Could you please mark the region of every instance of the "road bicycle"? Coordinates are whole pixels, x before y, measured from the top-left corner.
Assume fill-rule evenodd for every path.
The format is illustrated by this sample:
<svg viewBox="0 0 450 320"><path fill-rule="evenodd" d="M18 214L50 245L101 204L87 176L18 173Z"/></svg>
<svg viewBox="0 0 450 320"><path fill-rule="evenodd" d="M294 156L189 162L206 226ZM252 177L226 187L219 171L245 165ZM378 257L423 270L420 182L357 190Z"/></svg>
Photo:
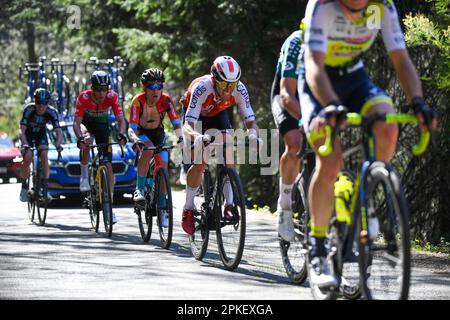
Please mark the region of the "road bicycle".
<svg viewBox="0 0 450 320"><path fill-rule="evenodd" d="M137 215L140 232L144 242L148 242L151 237L153 221L153 217L156 217L162 249L168 249L171 245L173 229L173 215L172 196L168 170L158 164L158 161L155 161L155 157L165 150L170 150L176 147L160 145L155 147L144 147L143 150L153 150L154 154L151 160L149 169L146 176L146 180L144 196L145 200L142 202L135 202L134 211ZM140 152L136 152L135 167L137 167ZM150 187L149 180L152 182Z"/></svg>
<svg viewBox="0 0 450 320"><path fill-rule="evenodd" d="M92 226L97 234L99 229L100 217L100 210L102 213L104 226L107 237L111 237L113 229L113 195L111 191L109 171L106 165L108 161L107 156L100 149L114 145L119 145L121 149L121 157L124 158L123 146L118 143L108 143L106 144L102 144L90 145L89 148L91 152L91 161L89 165L89 177L90 189L83 203L83 207L88 208ZM94 149L97 148L98 152L94 155ZM80 160L81 158L81 151L80 153Z"/></svg>
<svg viewBox="0 0 450 320"><path fill-rule="evenodd" d="M27 179L28 191L28 200L27 204L28 210L28 216L31 222L34 222L35 215L37 212L38 221L37 225L44 225L46 220L47 214L47 210L48 204L50 200L48 197L48 186L43 174L41 155L41 149L33 147L27 147L24 149L29 149L33 154L32 168L30 177ZM58 150L58 157L57 161L61 161L61 154Z"/></svg>
<svg viewBox="0 0 450 320"><path fill-rule="evenodd" d="M66 75L64 69L66 67L73 67L73 75L75 75L76 69L76 59L71 63L62 63L59 59L55 58L51 60L51 67L52 79L50 87L50 91L53 97L54 105L57 109L59 114L69 115L72 101L70 89L70 79Z"/></svg>
<svg viewBox="0 0 450 320"><path fill-rule="evenodd" d="M362 159L356 176L348 170L341 172L335 184L335 211L332 217L327 235L329 252L327 259L338 281L338 286L322 289L315 286L311 287L314 299L335 299L343 288L356 297L361 293L365 299L408 299L411 267L409 228L409 210L399 178L390 164L375 159L376 151L372 129L375 124L381 121L391 124L417 124L416 116L407 114L394 113L369 115L361 115L357 113L349 113L337 120L337 128L344 119L351 125L361 127L362 137L358 144L345 150L343 154L344 159L348 159L351 155L359 154ZM319 154L326 156L332 152L334 141L339 131L326 126L326 143L318 149ZM419 155L426 151L430 138L430 131L421 130L418 144L412 147L412 154ZM345 268L346 264L353 265L358 262L358 269L352 271L356 274L352 283L343 275L350 272ZM307 238L304 242L307 266L309 270L308 252L311 246ZM348 192L348 201L343 201L337 189Z"/></svg>
<svg viewBox="0 0 450 320"><path fill-rule="evenodd" d="M215 229L218 248L221 260L225 268L230 271L235 269L240 263L243 253L245 243L246 225L246 212L245 201L242 183L235 168L231 168L221 163L217 163L215 173L215 182L213 182L212 174L208 165L203 173L202 184L195 198L194 223L195 229L194 234L189 236L190 247L192 253L197 260L202 260L207 252L210 231ZM232 196L232 217L224 217L223 213L226 203L226 198L223 189ZM212 143L204 142L205 146L218 146L222 148L223 152L223 158L226 163L226 155L225 148L230 144L226 142Z"/></svg>

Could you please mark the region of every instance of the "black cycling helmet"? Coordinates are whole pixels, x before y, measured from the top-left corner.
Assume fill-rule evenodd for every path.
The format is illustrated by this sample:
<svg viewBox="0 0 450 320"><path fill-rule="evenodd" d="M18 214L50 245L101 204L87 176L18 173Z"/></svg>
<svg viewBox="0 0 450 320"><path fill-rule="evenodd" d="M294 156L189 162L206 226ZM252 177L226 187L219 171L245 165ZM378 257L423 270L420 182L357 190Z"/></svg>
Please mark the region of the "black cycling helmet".
<svg viewBox="0 0 450 320"><path fill-rule="evenodd" d="M34 93L34 97L36 102L46 102L48 103L51 97L51 95L49 91L44 88L37 88Z"/></svg>
<svg viewBox="0 0 450 320"><path fill-rule="evenodd" d="M165 82L165 78L163 72L160 70L156 68L152 68L145 70L142 74L141 79L141 83L144 84L148 83L149 82L155 81L164 83Z"/></svg>
<svg viewBox="0 0 450 320"><path fill-rule="evenodd" d="M109 76L106 72L101 70L96 70L98 71L94 71L91 76L91 80L92 86L109 86L110 84L110 80Z"/></svg>

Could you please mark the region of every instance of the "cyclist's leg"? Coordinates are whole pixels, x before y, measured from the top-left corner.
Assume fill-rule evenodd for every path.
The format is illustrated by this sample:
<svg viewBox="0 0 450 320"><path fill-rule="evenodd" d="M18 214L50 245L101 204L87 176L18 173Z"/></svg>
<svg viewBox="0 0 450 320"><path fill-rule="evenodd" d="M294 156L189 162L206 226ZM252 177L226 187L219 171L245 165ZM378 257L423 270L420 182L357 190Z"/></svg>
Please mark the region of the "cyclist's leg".
<svg viewBox="0 0 450 320"><path fill-rule="evenodd" d="M145 188L148 169L149 171L150 161L153 156L154 152L151 150L144 150L142 153L138 163L137 172L137 179L136 190L140 190L141 195L143 196L143 192L142 192ZM155 146L151 139L152 137L149 131L144 132L139 132L139 139L144 143L145 147L151 147ZM150 177L149 186L150 188L152 181L152 177ZM141 199L140 195L136 195L137 198Z"/></svg>
<svg viewBox="0 0 450 320"><path fill-rule="evenodd" d="M84 148L80 149L81 154L80 165L81 176L80 177L80 190L83 186L82 190L87 191L88 187L88 182L89 176L88 167L90 156L90 149L86 147L87 148ZM93 138L91 134L91 130L89 125L87 124L81 124L80 126L82 135L84 139L86 145L89 145L93 143Z"/></svg>
<svg viewBox="0 0 450 320"><path fill-rule="evenodd" d="M364 70L360 70L354 74L355 80L358 84L347 104L350 109L359 111L362 114L373 114L377 113L382 114L391 112L395 112L391 98L380 88L372 82ZM374 131L376 139L376 155L378 160L389 162L395 154L396 144L398 136L398 124L387 124L384 122L379 122L374 125Z"/></svg>
<svg viewBox="0 0 450 320"><path fill-rule="evenodd" d="M48 180L49 176L49 168L50 168L48 160L48 141L47 136L45 133L38 142L38 147L40 151L41 162L42 164L43 176L45 180Z"/></svg>

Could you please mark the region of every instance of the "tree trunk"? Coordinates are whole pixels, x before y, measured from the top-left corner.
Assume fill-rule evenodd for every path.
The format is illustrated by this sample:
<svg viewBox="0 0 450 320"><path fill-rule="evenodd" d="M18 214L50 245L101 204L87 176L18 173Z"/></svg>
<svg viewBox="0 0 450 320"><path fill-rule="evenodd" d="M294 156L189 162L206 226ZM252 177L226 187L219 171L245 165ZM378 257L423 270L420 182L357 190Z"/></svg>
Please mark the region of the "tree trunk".
<svg viewBox="0 0 450 320"><path fill-rule="evenodd" d="M26 23L26 30L25 34L27 46L28 54L28 61L34 63L38 62L37 59L35 48L35 30L34 25L32 22L28 21Z"/></svg>

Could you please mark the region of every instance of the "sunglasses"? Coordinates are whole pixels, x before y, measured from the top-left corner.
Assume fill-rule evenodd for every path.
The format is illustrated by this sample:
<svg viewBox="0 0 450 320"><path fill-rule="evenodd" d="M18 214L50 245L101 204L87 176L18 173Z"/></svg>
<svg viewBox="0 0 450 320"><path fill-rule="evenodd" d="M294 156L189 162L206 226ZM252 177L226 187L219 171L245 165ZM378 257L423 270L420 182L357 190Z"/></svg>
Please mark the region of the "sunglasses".
<svg viewBox="0 0 450 320"><path fill-rule="evenodd" d="M47 101L42 100L38 100L35 102L36 106L48 106L49 102Z"/></svg>
<svg viewBox="0 0 450 320"><path fill-rule="evenodd" d="M107 92L108 90L108 88L106 87L94 87L91 89L95 92Z"/></svg>
<svg viewBox="0 0 450 320"><path fill-rule="evenodd" d="M163 84L159 84L155 83L156 84L151 84L146 87L147 89L152 90L162 90L163 88Z"/></svg>
<svg viewBox="0 0 450 320"><path fill-rule="evenodd" d="M237 86L238 81L234 82L232 82L220 81L216 80L216 83L219 89L224 90L228 88L230 88L234 90Z"/></svg>

